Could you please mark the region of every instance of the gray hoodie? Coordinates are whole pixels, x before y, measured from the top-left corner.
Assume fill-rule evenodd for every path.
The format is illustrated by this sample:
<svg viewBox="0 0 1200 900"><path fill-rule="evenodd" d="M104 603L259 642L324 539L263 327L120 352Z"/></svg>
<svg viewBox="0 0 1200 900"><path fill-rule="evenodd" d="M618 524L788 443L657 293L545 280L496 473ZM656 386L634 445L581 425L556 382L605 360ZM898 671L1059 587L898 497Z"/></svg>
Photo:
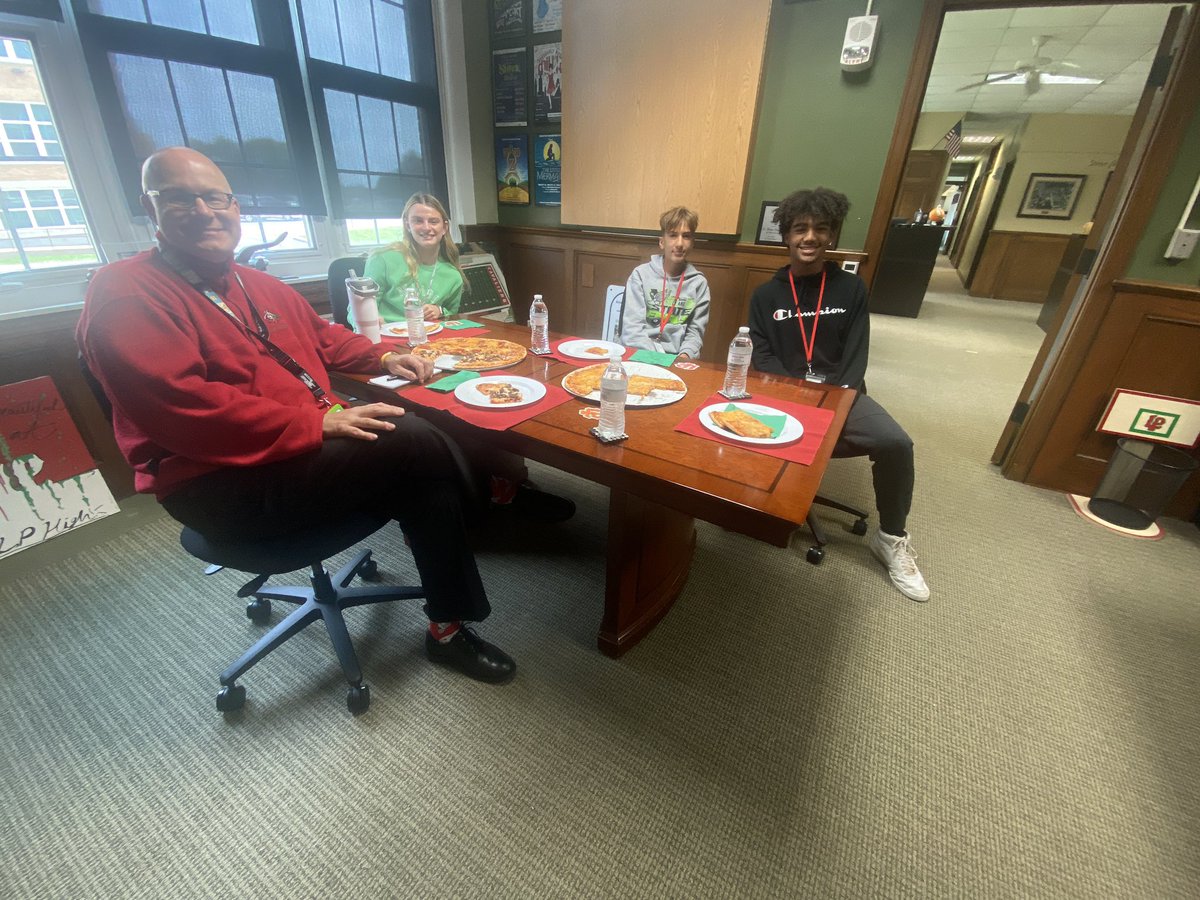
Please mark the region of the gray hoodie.
<svg viewBox="0 0 1200 900"><path fill-rule="evenodd" d="M668 277L664 274L662 256L656 253L649 262L635 267L626 285L621 324L621 343L630 347L675 354L686 353L693 358L699 355L709 314L709 290L706 278L690 263L686 265L681 288L679 277ZM666 286L666 308L669 317L665 328L660 328L664 282Z"/></svg>

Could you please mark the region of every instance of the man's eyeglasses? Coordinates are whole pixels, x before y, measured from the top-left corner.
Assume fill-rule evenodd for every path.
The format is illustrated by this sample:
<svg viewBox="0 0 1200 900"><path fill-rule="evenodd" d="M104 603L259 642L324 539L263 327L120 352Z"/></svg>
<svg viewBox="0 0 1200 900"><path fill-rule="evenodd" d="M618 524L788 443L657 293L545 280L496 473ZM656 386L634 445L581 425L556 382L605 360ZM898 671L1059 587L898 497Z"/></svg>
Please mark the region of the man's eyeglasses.
<svg viewBox="0 0 1200 900"><path fill-rule="evenodd" d="M162 191L150 190L145 192L146 197L157 198L161 204L172 209L193 209L196 199L201 199L210 210L224 210L230 208L235 198L233 193L215 191L211 191L199 194L183 190L170 189Z"/></svg>

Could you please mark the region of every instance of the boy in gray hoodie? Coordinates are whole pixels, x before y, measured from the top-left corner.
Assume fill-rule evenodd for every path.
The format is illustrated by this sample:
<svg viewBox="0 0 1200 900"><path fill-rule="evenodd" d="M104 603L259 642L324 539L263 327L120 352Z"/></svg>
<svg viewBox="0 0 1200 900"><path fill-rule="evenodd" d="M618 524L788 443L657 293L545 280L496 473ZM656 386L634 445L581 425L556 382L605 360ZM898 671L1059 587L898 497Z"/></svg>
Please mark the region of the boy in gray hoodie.
<svg viewBox="0 0 1200 900"><path fill-rule="evenodd" d="M698 215L685 207L677 206L663 213L660 219L660 254L652 255L650 261L635 268L626 285L621 324L621 342L628 347L675 354L682 358L697 357L700 351L709 314L709 291L707 279L686 260L693 246Z"/></svg>

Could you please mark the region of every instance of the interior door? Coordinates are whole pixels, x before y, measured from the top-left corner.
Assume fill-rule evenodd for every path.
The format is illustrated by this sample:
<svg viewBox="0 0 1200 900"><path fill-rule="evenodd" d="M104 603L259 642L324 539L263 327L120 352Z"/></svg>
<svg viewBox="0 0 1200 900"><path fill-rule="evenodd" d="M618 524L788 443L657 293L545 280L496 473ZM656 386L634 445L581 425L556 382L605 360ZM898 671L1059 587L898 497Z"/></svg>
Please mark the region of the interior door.
<svg viewBox="0 0 1200 900"><path fill-rule="evenodd" d="M943 186L949 161L948 152L944 150L911 151L907 158L900 188L892 214L894 218L911 219L918 208L927 212L936 204Z"/></svg>
<svg viewBox="0 0 1200 900"><path fill-rule="evenodd" d="M1068 281L1062 295L1063 299L1047 332L1008 421L1005 425L992 456L992 462L1001 466L1007 477L1023 481L1033 463L1032 458L1014 461L1013 452L1021 436L1022 428L1044 371L1066 322L1079 311L1079 301L1087 288L1087 279L1100 248L1113 236L1114 215L1126 192L1131 163L1144 149L1146 127L1160 87L1165 81L1185 10L1177 6L1169 15L1158 48L1156 61L1144 87L1118 160L1101 196L1091 230L1080 253L1075 272Z"/></svg>

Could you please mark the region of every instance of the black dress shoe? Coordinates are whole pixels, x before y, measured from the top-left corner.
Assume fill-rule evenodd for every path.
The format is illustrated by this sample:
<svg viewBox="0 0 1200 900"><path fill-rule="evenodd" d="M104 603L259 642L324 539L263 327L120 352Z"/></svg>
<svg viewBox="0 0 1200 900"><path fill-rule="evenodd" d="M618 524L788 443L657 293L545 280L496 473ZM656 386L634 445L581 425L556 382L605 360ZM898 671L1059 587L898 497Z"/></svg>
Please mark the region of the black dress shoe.
<svg viewBox="0 0 1200 900"><path fill-rule="evenodd" d="M527 482L517 486L514 498L511 503L502 505L494 504L494 508L508 510L530 521L546 523L558 523L571 518L577 509L575 503L568 499L542 491Z"/></svg>
<svg viewBox="0 0 1200 900"><path fill-rule="evenodd" d="M496 684L506 683L515 676L516 662L499 648L481 638L466 626L461 626L451 639L441 643L427 631L425 637L426 655L431 662L450 667L475 680Z"/></svg>

